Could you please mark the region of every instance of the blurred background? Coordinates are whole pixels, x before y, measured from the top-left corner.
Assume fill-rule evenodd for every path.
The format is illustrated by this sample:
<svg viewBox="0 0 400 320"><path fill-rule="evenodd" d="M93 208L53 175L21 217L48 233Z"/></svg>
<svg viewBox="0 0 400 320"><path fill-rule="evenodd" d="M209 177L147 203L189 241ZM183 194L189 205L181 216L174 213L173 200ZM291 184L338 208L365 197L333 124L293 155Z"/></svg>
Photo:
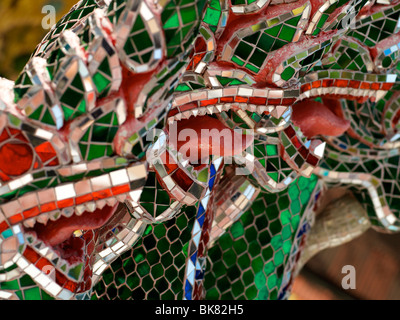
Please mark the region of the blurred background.
<svg viewBox="0 0 400 320"><path fill-rule="evenodd" d="M78 0L0 0L0 77L4 77L14 81L29 58L36 46L48 31L42 28L42 21L46 14L42 14L42 8L46 5L52 5L56 9L57 17L56 21L62 17Z"/></svg>
<svg viewBox="0 0 400 320"><path fill-rule="evenodd" d="M400 299L400 235L392 235L382 234L370 230L351 242L336 248L325 250L313 257L305 266L299 276L295 279L291 300L349 300L353 299L378 300L385 299L396 300ZM37 45L47 32L42 27L42 21L46 14L41 12L44 5L53 5L56 9L57 21L78 1L74 0L0 0L0 77L5 77L11 80L15 80ZM356 273L356 289L343 290L341 284L343 278L342 269L346 265L351 265L355 267Z"/></svg>
<svg viewBox="0 0 400 320"><path fill-rule="evenodd" d="M379 233L370 229L358 238L348 243L335 248L327 249L319 253L315 256L307 263L294 283L291 299L298 300L400 300L400 234L392 235ZM346 274L342 274L342 268L347 265L354 266L356 273L356 289L343 290L341 283Z"/></svg>

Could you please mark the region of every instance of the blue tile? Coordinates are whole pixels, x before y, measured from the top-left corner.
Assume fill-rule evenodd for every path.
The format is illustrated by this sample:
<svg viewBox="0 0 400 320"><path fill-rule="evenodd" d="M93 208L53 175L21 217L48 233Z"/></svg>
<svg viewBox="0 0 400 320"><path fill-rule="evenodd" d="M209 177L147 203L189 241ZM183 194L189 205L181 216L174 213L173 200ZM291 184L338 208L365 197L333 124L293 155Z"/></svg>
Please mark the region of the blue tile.
<svg viewBox="0 0 400 320"><path fill-rule="evenodd" d="M192 286L188 280L186 280L185 291L185 298L188 300L192 300Z"/></svg>
<svg viewBox="0 0 400 320"><path fill-rule="evenodd" d="M190 257L192 258L190 258L193 264L196 265L197 251Z"/></svg>
<svg viewBox="0 0 400 320"><path fill-rule="evenodd" d="M213 177L216 173L215 167L214 164L211 164L210 169L210 176Z"/></svg>
<svg viewBox="0 0 400 320"><path fill-rule="evenodd" d="M204 277L204 272L200 270L196 270L195 279L198 280L202 280Z"/></svg>
<svg viewBox="0 0 400 320"><path fill-rule="evenodd" d="M200 226L201 227L202 227L205 219L205 214L203 215L202 216L198 218L198 222Z"/></svg>
<svg viewBox="0 0 400 320"><path fill-rule="evenodd" d="M308 223L305 223L301 228L299 231L297 238L301 237L304 233L309 232L307 231L311 228L310 227Z"/></svg>
<svg viewBox="0 0 400 320"><path fill-rule="evenodd" d="M201 203L200 202L196 218L200 217L205 211L205 210Z"/></svg>
<svg viewBox="0 0 400 320"><path fill-rule="evenodd" d="M209 187L211 191L214 185L215 180L215 176L213 177L209 180Z"/></svg>

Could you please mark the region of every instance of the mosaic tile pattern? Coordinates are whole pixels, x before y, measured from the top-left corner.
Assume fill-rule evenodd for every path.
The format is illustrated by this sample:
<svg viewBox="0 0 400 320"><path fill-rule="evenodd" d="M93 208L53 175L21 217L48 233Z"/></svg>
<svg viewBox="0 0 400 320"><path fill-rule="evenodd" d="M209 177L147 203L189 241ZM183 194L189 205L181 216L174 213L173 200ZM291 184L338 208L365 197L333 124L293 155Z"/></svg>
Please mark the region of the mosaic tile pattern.
<svg viewBox="0 0 400 320"><path fill-rule="evenodd" d="M81 0L50 31L39 45L15 82L0 78L0 299L42 300L49 299L105 300L129 299L178 300L219 299L288 299L294 278L308 258L320 250L346 242L371 227L384 232L400 232L400 193L399 176L400 120L399 7L398 1L336 0L322 1L306 0L171 0L150 2L141 0ZM196 136L205 129L212 133L207 140L190 141L198 161L192 159L174 137L188 129ZM339 188L347 194L340 203L343 215L317 214L330 194ZM240 146L220 138L224 130L231 139L241 136ZM201 159L200 152L215 146L220 146ZM328 232L321 232L321 226L332 225Z"/></svg>
<svg viewBox="0 0 400 320"><path fill-rule="evenodd" d="M275 194L260 194L249 210L243 213L239 220L235 222L209 251L205 285L207 291L206 299L257 299L261 300L282 298L286 293L286 288L292 280L286 269L292 269L293 259L296 255L298 250L298 240L302 238L309 227L310 222L304 206L310 201L316 188L317 178L314 176L309 179L301 177L289 186L288 190Z"/></svg>
<svg viewBox="0 0 400 320"><path fill-rule="evenodd" d="M268 54L273 52L292 42L297 42L301 36L305 24L309 18L311 7L307 3L289 12L280 19L275 17L258 23L250 27L244 28L236 32L222 54L224 60L231 61L252 71L258 73L263 66Z"/></svg>

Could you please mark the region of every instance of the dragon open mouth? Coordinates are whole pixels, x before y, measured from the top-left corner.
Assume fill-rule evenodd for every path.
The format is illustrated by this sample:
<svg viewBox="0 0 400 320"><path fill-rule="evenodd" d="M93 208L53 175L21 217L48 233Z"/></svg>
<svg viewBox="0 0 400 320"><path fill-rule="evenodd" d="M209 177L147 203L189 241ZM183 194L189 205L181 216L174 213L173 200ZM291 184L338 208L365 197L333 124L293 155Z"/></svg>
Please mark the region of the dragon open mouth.
<svg viewBox="0 0 400 320"><path fill-rule="evenodd" d="M130 219L124 204L126 200L136 201L141 192L141 187L147 176L144 163L125 163L119 163L115 169L96 177L86 177L79 181L60 185L46 190L28 193L18 200L14 200L3 205L3 209L10 214L10 221L15 224L19 224L22 230L25 245L22 254L24 261L33 264L44 274L54 271L54 292L63 287L67 287L69 293L63 293L69 295L73 292L86 292L91 287L95 270L94 265L100 259L99 255L117 242L121 242L119 250L123 244L124 238L118 238L119 232L124 228L123 223L125 216ZM109 165L113 167L116 163L105 160L97 164L98 168ZM92 168L96 167L95 162L89 162ZM111 245L107 240L115 240ZM77 170L73 165L70 170ZM57 174L63 175L62 169ZM21 222L21 216L26 218Z"/></svg>
<svg viewBox="0 0 400 320"><path fill-rule="evenodd" d="M242 153L248 147L253 143L253 136L244 134L241 132L235 131L225 125L218 119L208 115L198 116L194 119L185 119L172 123L168 129L170 141L175 149L179 151L193 164L203 163L203 159L208 158L210 155L231 157Z"/></svg>
<svg viewBox="0 0 400 320"><path fill-rule="evenodd" d="M32 233L36 235L37 239L50 247L63 259L72 265L78 262L83 262L85 256L90 256L92 252L86 252L89 246L85 242L84 232L91 231L95 232L105 225L110 220L119 205L111 206L106 205L102 208L96 208L93 212L85 211L82 214L78 215L74 213L69 217L61 216L55 221L49 221L45 224L38 222L31 228L25 230L28 233Z"/></svg>

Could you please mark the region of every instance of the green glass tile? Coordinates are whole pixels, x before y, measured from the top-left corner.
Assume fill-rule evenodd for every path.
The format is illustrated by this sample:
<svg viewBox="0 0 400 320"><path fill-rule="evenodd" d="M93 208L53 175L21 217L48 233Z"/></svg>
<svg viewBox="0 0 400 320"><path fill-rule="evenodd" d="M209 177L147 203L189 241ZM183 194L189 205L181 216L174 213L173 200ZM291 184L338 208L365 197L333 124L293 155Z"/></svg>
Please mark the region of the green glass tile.
<svg viewBox="0 0 400 320"><path fill-rule="evenodd" d="M243 235L244 231L242 224L238 221L233 224L231 228L234 239L236 239L241 236Z"/></svg>
<svg viewBox="0 0 400 320"><path fill-rule="evenodd" d="M235 242L233 246L235 251L237 255L239 255L247 250L248 247L246 241L245 243L244 239L239 239L239 240Z"/></svg>
<svg viewBox="0 0 400 320"><path fill-rule="evenodd" d="M276 251L282 247L283 243L282 237L281 235L278 235L274 236L271 240L271 244L273 249Z"/></svg>
<svg viewBox="0 0 400 320"><path fill-rule="evenodd" d="M276 37L279 35L283 25L281 24L279 24L275 26L267 29L264 31L265 33L271 36Z"/></svg>
<svg viewBox="0 0 400 320"><path fill-rule="evenodd" d="M41 120L42 122L49 125L54 126L56 125L54 121L53 117L48 109L46 109L43 116Z"/></svg>
<svg viewBox="0 0 400 320"><path fill-rule="evenodd" d="M236 261L236 256L233 250L232 249L228 249L224 254L225 259L224 260L225 265L229 267L234 265Z"/></svg>
<svg viewBox="0 0 400 320"><path fill-rule="evenodd" d="M240 58L246 61L249 56L253 49L253 47L249 45L242 41L243 42L240 42L235 51L235 55L236 55Z"/></svg>
<svg viewBox="0 0 400 320"><path fill-rule="evenodd" d="M11 280L13 281L8 281L0 282L0 288L3 290L16 290L20 289L20 284L19 286L18 280Z"/></svg>
<svg viewBox="0 0 400 320"><path fill-rule="evenodd" d="M295 71L292 67L288 67L282 72L281 77L283 80L287 81L291 79L295 73Z"/></svg>
<svg viewBox="0 0 400 320"><path fill-rule="evenodd" d="M126 300L131 297L131 290L126 286L122 286L122 287L118 289L118 297L122 300Z"/></svg>
<svg viewBox="0 0 400 320"><path fill-rule="evenodd" d="M257 73L261 70L260 69L250 64L246 64L245 67L250 70L256 73Z"/></svg>
<svg viewBox="0 0 400 320"><path fill-rule="evenodd" d="M37 287L32 288L23 290L24 296L26 300L41 300L41 298L40 289Z"/></svg>
<svg viewBox="0 0 400 320"><path fill-rule="evenodd" d="M273 289L277 284L277 276L273 274L272 275L268 277L267 285L269 289Z"/></svg>
<svg viewBox="0 0 400 320"><path fill-rule="evenodd" d="M271 172L267 174L269 175L267 176L270 176L274 181L278 182L278 178L279 174L278 172Z"/></svg>
<svg viewBox="0 0 400 320"><path fill-rule="evenodd" d="M134 36L133 35L133 40L138 51L141 51L146 49L152 46L153 44L153 43L147 31L144 31L140 33Z"/></svg>
<svg viewBox="0 0 400 320"><path fill-rule="evenodd" d="M239 65L239 66L243 66L244 64L244 62L238 58L234 56L232 56L231 60L235 63Z"/></svg>
<svg viewBox="0 0 400 320"><path fill-rule="evenodd" d="M253 287L246 289L246 290L245 294L248 299L250 300L254 300L257 295L257 289L254 287Z"/></svg>
<svg viewBox="0 0 400 320"><path fill-rule="evenodd" d="M290 42L292 41L295 34L297 30L298 29L294 28L284 25L282 28L281 32L279 36L279 38L284 40L288 42Z"/></svg>
<svg viewBox="0 0 400 320"><path fill-rule="evenodd" d="M278 155L278 150L276 145L267 145L266 147L267 155L270 156L274 156Z"/></svg>
<svg viewBox="0 0 400 320"><path fill-rule="evenodd" d="M100 73L98 72L93 76L93 80L97 89L100 94L108 87L111 82L111 81Z"/></svg>
<svg viewBox="0 0 400 320"><path fill-rule="evenodd" d="M100 158L106 155L106 146L96 145L92 145L89 147L89 151L87 156L87 160L91 160L95 159Z"/></svg>
<svg viewBox="0 0 400 320"><path fill-rule="evenodd" d="M250 266L250 259L248 255L243 255L239 257L238 262L238 266L239 266L241 270L243 270Z"/></svg>
<svg viewBox="0 0 400 320"><path fill-rule="evenodd" d="M41 294L41 300L56 300L46 292L44 290L40 290Z"/></svg>
<svg viewBox="0 0 400 320"><path fill-rule="evenodd" d="M263 272L260 272L255 275L255 284L256 286L259 290L264 288L266 283L266 278Z"/></svg>
<svg viewBox="0 0 400 320"><path fill-rule="evenodd" d="M255 49L249 61L250 62L256 66L256 67L260 68L265 60L267 55L262 51L258 49Z"/></svg>
<svg viewBox="0 0 400 320"><path fill-rule="evenodd" d="M254 274L252 270L248 270L243 273L242 278L246 286L253 284L254 284Z"/></svg>
<svg viewBox="0 0 400 320"><path fill-rule="evenodd" d="M179 25L179 18L178 13L177 11L173 13L169 18L163 25L164 28L177 28Z"/></svg>
<svg viewBox="0 0 400 320"><path fill-rule="evenodd" d="M221 15L221 12L216 10L210 9L212 8L207 8L203 19L204 22L213 26L217 26Z"/></svg>
<svg viewBox="0 0 400 320"><path fill-rule="evenodd" d="M29 115L29 118L36 120L39 120L43 110L43 105L40 105L34 112Z"/></svg>
<svg viewBox="0 0 400 320"><path fill-rule="evenodd" d="M274 262L275 266L282 264L284 260L284 256L283 251L278 251L277 253L276 251L274 258Z"/></svg>
<svg viewBox="0 0 400 320"><path fill-rule="evenodd" d="M62 108L64 115L65 120L67 121L72 118L73 118L74 112L74 110L66 106L62 105Z"/></svg>
<svg viewBox="0 0 400 320"><path fill-rule="evenodd" d="M292 246L292 242L290 241L285 241L282 248L285 255L290 254L290 253Z"/></svg>

